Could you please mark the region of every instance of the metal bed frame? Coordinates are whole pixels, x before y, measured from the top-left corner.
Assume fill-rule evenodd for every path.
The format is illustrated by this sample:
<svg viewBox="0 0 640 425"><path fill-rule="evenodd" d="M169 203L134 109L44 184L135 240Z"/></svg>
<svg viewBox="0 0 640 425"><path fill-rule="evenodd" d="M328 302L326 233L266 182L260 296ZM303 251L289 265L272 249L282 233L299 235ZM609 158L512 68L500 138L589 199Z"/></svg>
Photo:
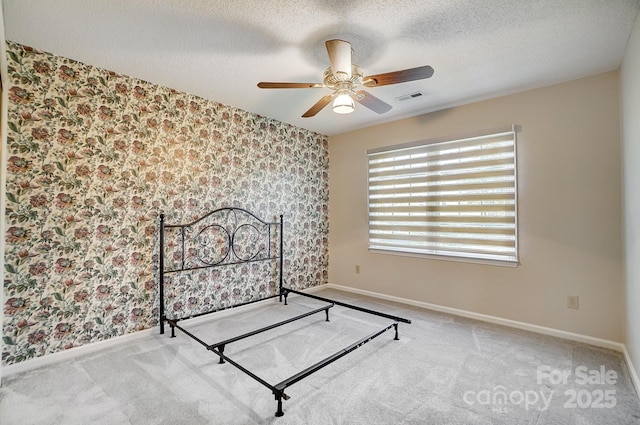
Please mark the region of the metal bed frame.
<svg viewBox="0 0 640 425"><path fill-rule="evenodd" d="M274 396L277 403L276 417L283 416L282 401L291 398L284 392L287 388L353 351L389 330L393 328L395 332L394 340L398 340L398 326L400 322L410 324L411 320L285 287L283 283L283 233L284 223L282 214L279 221L268 222L264 221L245 209L234 207L225 207L210 212L190 223L184 224L165 224L165 215L160 213L159 228L159 317L160 333L164 334L166 321L171 328L171 338L175 337L176 328L202 345L219 358L219 363L228 363L234 366L270 390ZM392 320L389 324L310 366L279 383L271 384L227 356L224 352L226 345L324 311L329 322L329 309L336 305ZM250 300L179 318L167 317L165 302L165 275L201 269L249 263L259 261L277 261L278 289L276 294ZM328 303L319 308L255 330L211 344L200 339L180 325L180 321L258 302L275 298L287 305L288 294L294 294ZM173 262L168 268L165 264L167 247L164 233L168 229L178 232L173 244L170 248L174 250ZM224 220L208 224L205 220L220 215ZM247 246L252 250L247 253Z"/></svg>

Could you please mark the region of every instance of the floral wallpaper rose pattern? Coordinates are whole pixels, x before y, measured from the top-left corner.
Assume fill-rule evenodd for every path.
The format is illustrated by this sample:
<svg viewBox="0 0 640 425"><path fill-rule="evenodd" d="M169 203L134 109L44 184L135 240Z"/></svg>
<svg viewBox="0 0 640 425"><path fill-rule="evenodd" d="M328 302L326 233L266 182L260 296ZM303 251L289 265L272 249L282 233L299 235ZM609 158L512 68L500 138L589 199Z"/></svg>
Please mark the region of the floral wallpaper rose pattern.
<svg viewBox="0 0 640 425"><path fill-rule="evenodd" d="M3 364L10 364L147 328L157 323L157 232L159 212L164 211L168 223L186 223L219 206L239 206L268 219L285 215L285 283L298 289L326 283L328 258L328 144L325 136L198 97L8 42L9 97L4 301ZM191 276L175 276L181 288L168 290L172 311L207 308L267 293L275 288L272 265L221 268ZM264 281L259 273L271 274Z"/></svg>

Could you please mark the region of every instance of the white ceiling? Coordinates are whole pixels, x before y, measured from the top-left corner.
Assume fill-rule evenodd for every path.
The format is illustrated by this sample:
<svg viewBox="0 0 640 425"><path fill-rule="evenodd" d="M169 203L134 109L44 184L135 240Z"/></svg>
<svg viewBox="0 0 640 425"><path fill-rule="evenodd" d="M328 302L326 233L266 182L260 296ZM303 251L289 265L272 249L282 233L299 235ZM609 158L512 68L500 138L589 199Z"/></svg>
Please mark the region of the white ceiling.
<svg viewBox="0 0 640 425"><path fill-rule="evenodd" d="M3 0L6 38L28 46L197 95L329 135L475 101L617 69L621 63L640 0L204 0ZM325 88L276 90L257 89L258 81L321 82L324 69L329 65L323 41L334 37L351 41L354 62L363 68L365 76L430 64L436 71L431 79L366 89L394 107L382 116L358 104L353 114L337 115L328 106L312 119L300 116L329 91ZM425 96L402 102L396 98L419 90Z"/></svg>

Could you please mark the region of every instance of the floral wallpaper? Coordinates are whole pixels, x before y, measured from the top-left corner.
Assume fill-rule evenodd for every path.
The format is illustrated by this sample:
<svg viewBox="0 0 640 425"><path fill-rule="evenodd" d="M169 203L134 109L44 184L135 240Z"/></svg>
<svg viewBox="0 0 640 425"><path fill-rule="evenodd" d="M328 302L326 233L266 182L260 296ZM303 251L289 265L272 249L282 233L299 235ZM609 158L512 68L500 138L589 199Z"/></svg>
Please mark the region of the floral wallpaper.
<svg viewBox="0 0 640 425"><path fill-rule="evenodd" d="M9 103L7 150L4 309L2 362L10 364L144 329L157 324L157 288L158 214L164 211L168 223L185 223L221 206L239 206L269 220L285 214L285 282L290 287L303 288L326 283L328 258L328 146L327 137L215 102L16 44L8 41ZM168 290L172 311L208 308L265 294L275 289L274 266L256 265L212 270L192 276L175 276L180 287Z"/></svg>

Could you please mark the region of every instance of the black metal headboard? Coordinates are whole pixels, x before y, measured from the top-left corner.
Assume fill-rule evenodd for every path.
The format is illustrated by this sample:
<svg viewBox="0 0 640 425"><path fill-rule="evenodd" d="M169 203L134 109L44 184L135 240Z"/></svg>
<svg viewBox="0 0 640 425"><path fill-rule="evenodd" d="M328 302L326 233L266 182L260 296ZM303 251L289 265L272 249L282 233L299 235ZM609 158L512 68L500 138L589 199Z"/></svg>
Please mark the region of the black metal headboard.
<svg viewBox="0 0 640 425"><path fill-rule="evenodd" d="M165 311L165 274L254 262L278 260L278 294L269 297L283 296L283 218L281 214L279 221L265 221L245 209L234 207L225 207L210 212L190 223L182 224L165 224L165 214L160 214L159 235L159 310L160 332L164 333ZM261 298L230 306L228 308L259 301L267 298ZM189 317L207 314L213 311L207 311Z"/></svg>

